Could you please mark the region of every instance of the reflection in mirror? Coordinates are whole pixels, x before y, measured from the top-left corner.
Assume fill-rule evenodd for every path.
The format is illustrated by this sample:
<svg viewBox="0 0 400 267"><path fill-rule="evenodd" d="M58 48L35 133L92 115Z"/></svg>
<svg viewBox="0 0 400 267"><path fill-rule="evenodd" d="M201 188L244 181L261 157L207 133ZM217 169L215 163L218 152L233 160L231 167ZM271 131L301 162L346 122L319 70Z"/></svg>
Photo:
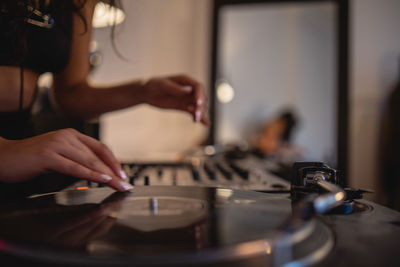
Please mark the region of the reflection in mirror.
<svg viewBox="0 0 400 267"><path fill-rule="evenodd" d="M226 5L221 8L219 15L219 32L216 94L218 110L217 114L216 137L216 144L236 143L246 141L265 153L280 153L284 144L284 152L303 160L324 161L336 167L337 153L337 143L336 54L336 7L332 2L291 3L268 3L258 4Z"/></svg>

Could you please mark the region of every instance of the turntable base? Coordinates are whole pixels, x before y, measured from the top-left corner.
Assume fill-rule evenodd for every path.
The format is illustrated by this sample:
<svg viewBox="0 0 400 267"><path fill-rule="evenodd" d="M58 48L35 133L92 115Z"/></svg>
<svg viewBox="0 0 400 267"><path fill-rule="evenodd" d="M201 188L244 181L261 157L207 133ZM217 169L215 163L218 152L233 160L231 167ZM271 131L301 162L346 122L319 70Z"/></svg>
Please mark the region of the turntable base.
<svg viewBox="0 0 400 267"><path fill-rule="evenodd" d="M150 186L136 186L131 192L119 193L107 188L98 188L65 191L27 198L0 205L0 259L4 266L185 266L390 266L399 266L398 249L400 242L400 213L364 200L358 201L357 205L365 207L356 213L348 215L326 215L307 221L294 231L279 230L284 220L292 216L292 204L289 194L279 193L272 194L210 187Z"/></svg>

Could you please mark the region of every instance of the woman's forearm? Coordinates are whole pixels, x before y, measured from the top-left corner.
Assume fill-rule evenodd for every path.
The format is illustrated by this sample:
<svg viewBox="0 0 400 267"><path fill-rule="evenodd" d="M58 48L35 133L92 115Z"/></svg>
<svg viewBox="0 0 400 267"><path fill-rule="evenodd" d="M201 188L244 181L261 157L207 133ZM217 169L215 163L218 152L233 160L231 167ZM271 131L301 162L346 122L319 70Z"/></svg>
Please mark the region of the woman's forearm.
<svg viewBox="0 0 400 267"><path fill-rule="evenodd" d="M77 83L67 88L56 82L55 93L55 100L62 112L70 116L87 119L94 118L104 113L121 109L144 103L161 108L180 110L191 114L194 121L209 125L209 122L206 117L206 99L202 84L188 76L184 75L175 75L177 76L160 77L152 78L145 82L137 81L105 88L97 88L90 86L87 82Z"/></svg>
<svg viewBox="0 0 400 267"><path fill-rule="evenodd" d="M58 106L62 112L69 116L87 119L89 119L97 117L104 113L130 107L138 104L145 103L145 91L142 80L109 87L94 87L85 82L86 83L79 84L67 90L60 91L69 93L62 93L55 91L55 99Z"/></svg>

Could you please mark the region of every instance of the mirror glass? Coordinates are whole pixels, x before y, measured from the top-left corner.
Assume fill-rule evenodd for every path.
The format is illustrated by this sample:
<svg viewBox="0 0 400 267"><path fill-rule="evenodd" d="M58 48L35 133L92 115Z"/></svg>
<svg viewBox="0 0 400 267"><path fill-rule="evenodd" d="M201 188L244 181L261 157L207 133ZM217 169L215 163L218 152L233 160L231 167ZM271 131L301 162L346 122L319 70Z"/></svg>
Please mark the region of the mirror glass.
<svg viewBox="0 0 400 267"><path fill-rule="evenodd" d="M216 144L236 143L245 141L249 144L260 145L260 137L266 130L269 137L282 135L276 123L280 117L289 118L291 127L290 136L286 136L291 150L303 160L324 161L335 167L337 159L337 80L336 61L337 57L336 6L332 2L292 3L268 3L228 5L222 7L219 14L217 73L216 96L217 105Z"/></svg>

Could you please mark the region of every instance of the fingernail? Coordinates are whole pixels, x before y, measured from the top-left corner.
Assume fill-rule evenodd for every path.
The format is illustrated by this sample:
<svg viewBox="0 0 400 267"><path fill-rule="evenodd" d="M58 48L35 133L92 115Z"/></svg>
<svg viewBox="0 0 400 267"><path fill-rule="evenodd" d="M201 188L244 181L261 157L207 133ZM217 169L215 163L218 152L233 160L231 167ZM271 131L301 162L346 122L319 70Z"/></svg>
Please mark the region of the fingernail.
<svg viewBox="0 0 400 267"><path fill-rule="evenodd" d="M132 189L133 187L131 184L121 181L117 184L118 186L122 191L126 191Z"/></svg>
<svg viewBox="0 0 400 267"><path fill-rule="evenodd" d="M199 110L198 109L195 113L195 121L198 122L200 121L201 111Z"/></svg>
<svg viewBox="0 0 400 267"><path fill-rule="evenodd" d="M127 180L127 175L125 171L124 170L120 170L120 177L125 180L126 178Z"/></svg>
<svg viewBox="0 0 400 267"><path fill-rule="evenodd" d="M105 182L104 183L108 182L112 180L112 177L108 175L104 174L101 174L100 177L101 182Z"/></svg>
<svg viewBox="0 0 400 267"><path fill-rule="evenodd" d="M192 91L192 87L190 86L182 86L182 90L188 92Z"/></svg>
<svg viewBox="0 0 400 267"><path fill-rule="evenodd" d="M200 106L203 102L201 98L197 99L197 103L196 101L197 106Z"/></svg>

